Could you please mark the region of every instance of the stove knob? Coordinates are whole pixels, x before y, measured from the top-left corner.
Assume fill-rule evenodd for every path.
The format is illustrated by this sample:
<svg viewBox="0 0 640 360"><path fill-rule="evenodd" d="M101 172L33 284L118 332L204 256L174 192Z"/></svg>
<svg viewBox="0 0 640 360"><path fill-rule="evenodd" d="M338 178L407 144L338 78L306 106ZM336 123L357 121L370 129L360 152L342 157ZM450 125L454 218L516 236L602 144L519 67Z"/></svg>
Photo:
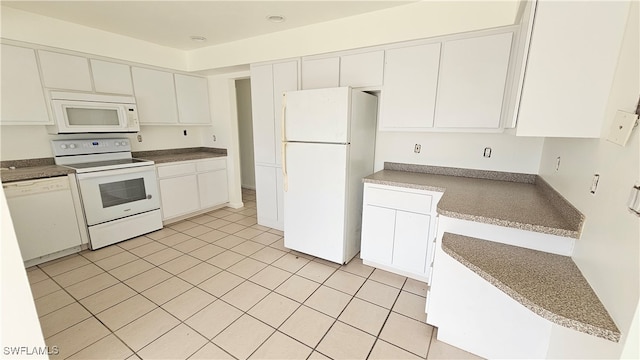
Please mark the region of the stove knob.
<svg viewBox="0 0 640 360"><path fill-rule="evenodd" d="M69 147L71 149L75 149L76 147L76 145L74 144L70 144Z"/></svg>
<svg viewBox="0 0 640 360"><path fill-rule="evenodd" d="M67 149L67 145L66 144L62 144L59 146L63 149Z"/></svg>
<svg viewBox="0 0 640 360"><path fill-rule="evenodd" d="M114 143L115 146L120 146L120 142L117 141L115 142Z"/></svg>

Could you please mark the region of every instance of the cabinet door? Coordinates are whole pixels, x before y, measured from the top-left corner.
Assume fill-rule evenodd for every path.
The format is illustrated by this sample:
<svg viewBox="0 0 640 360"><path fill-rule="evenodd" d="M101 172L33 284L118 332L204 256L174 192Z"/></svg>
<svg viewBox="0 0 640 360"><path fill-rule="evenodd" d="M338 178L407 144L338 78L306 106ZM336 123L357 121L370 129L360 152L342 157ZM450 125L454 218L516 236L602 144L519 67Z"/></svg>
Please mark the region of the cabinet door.
<svg viewBox="0 0 640 360"><path fill-rule="evenodd" d="M72 90L89 91L93 90L91 81L91 77L89 69L88 59L82 57L46 51L42 50L38 50L43 79L45 87L50 88Z"/></svg>
<svg viewBox="0 0 640 360"><path fill-rule="evenodd" d="M2 54L1 71L2 78L1 85L1 123L24 124L46 124L50 123L34 50L2 44L1 49Z"/></svg>
<svg viewBox="0 0 640 360"><path fill-rule="evenodd" d="M199 208L199 189L196 174L192 175L163 179L159 180L160 191L162 203L162 207L163 219L167 219L197 211Z"/></svg>
<svg viewBox="0 0 640 360"><path fill-rule="evenodd" d="M130 66L126 65L109 62L93 59L90 60L93 79L96 92L133 95L133 90Z"/></svg>
<svg viewBox="0 0 640 360"><path fill-rule="evenodd" d="M208 82L206 78L175 74L175 82L177 101L179 116L178 118L180 123L191 124L210 124L211 122L209 103L208 86Z"/></svg>
<svg viewBox="0 0 640 360"><path fill-rule="evenodd" d="M361 258L367 260L384 264L392 264L392 259L394 243L394 236L396 217L396 211L391 209L368 205L365 205L363 211L361 246Z"/></svg>
<svg viewBox="0 0 640 360"><path fill-rule="evenodd" d="M217 170L198 174L198 186L200 197L200 208L206 208L222 204L228 202L228 191L227 174L226 170Z"/></svg>
<svg viewBox="0 0 640 360"><path fill-rule="evenodd" d="M273 227L273 225L278 223L278 199L277 188L278 184L277 179L277 174L278 168L271 166L266 166L256 165L255 174L256 180L256 192L257 220L259 225Z"/></svg>
<svg viewBox="0 0 640 360"><path fill-rule="evenodd" d="M273 70L272 65L251 66L251 83L252 105L253 132L254 148L254 159L257 164L275 164L275 145L274 102L273 77Z"/></svg>
<svg viewBox="0 0 640 360"><path fill-rule="evenodd" d="M177 124L177 108L173 74L171 73L149 69L133 67L132 72L133 81L139 117L141 124Z"/></svg>
<svg viewBox="0 0 640 360"><path fill-rule="evenodd" d="M397 211L396 216L394 244L393 245L393 265L405 270L418 274L425 274L426 261L428 257L427 251L429 244L430 215L419 214L401 211Z"/></svg>
<svg viewBox="0 0 640 360"><path fill-rule="evenodd" d="M273 67L273 91L274 97L273 101L274 107L274 115L275 155L275 164L280 165L282 162L282 153L281 149L282 135L282 125L283 121L282 114L283 107L282 104L283 94L288 91L297 90L298 86L298 61L289 61L289 62L274 64Z"/></svg>
<svg viewBox="0 0 640 360"><path fill-rule="evenodd" d="M362 87L375 86L381 86L383 82L384 50L376 51L358 54L342 56L340 64L340 86Z"/></svg>
<svg viewBox="0 0 640 360"><path fill-rule="evenodd" d="M445 128L500 128L503 99L505 89L512 37L512 32L499 34L444 42L438 87L435 122L436 127Z"/></svg>
<svg viewBox="0 0 640 360"><path fill-rule="evenodd" d="M582 137L597 138L601 136L603 122L607 117L605 113L617 65L630 2L622 1L584 1L574 2L538 1L537 4L517 122L517 135L550 137Z"/></svg>
<svg viewBox="0 0 640 360"><path fill-rule="evenodd" d="M331 58L308 60L303 60L302 65L302 89L310 89L336 87L340 85L339 81L340 69L340 57L333 57Z"/></svg>
<svg viewBox="0 0 640 360"><path fill-rule="evenodd" d="M433 127L440 55L440 43L387 50L385 55L384 82L380 103L380 129L406 130L428 128Z"/></svg>

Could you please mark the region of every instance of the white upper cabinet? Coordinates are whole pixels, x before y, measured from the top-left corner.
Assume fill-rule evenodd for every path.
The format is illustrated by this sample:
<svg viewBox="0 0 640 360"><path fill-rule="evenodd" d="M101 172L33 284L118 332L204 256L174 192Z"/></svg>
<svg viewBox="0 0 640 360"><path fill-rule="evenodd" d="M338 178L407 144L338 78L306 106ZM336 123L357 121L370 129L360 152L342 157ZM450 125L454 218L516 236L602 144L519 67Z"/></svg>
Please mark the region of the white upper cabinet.
<svg viewBox="0 0 640 360"><path fill-rule="evenodd" d="M50 123L34 50L25 48L1 44L2 55L1 70L1 116L0 121L4 124L46 124Z"/></svg>
<svg viewBox="0 0 640 360"><path fill-rule="evenodd" d="M303 89L331 88L332 87L340 87L340 57L334 57L319 59L303 59L302 64L301 84Z"/></svg>
<svg viewBox="0 0 640 360"><path fill-rule="evenodd" d="M380 100L380 112L379 129L401 131L420 130L433 127L440 52L440 43L435 43L387 50L385 55L384 74L384 83Z"/></svg>
<svg viewBox="0 0 640 360"><path fill-rule="evenodd" d="M381 86L383 82L384 54L383 50L374 51L349 55L341 56L340 61L340 86L363 87L374 87Z"/></svg>
<svg viewBox="0 0 640 360"><path fill-rule="evenodd" d="M298 61L288 61L280 63L252 66L251 71L252 110L255 160L256 164L281 164L282 118L282 98L285 91L297 90L298 82Z"/></svg>
<svg viewBox="0 0 640 360"><path fill-rule="evenodd" d="M267 65L251 66L251 73L252 114L253 124L254 158L256 163L275 164L275 145L274 103L273 76L272 65Z"/></svg>
<svg viewBox="0 0 640 360"><path fill-rule="evenodd" d="M91 59L90 62L93 79L96 92L105 93L133 95L133 91L130 66L123 64L114 63L95 59Z"/></svg>
<svg viewBox="0 0 640 360"><path fill-rule="evenodd" d="M44 86L48 88L85 91L93 91L88 59L83 57L64 54L51 52L42 50L38 50Z"/></svg>
<svg viewBox="0 0 640 360"><path fill-rule="evenodd" d="M538 1L535 16L517 121L517 135L526 136L567 137L600 137L608 99L618 59L629 7L629 1L584 1L574 2Z"/></svg>
<svg viewBox="0 0 640 360"><path fill-rule="evenodd" d="M206 78L175 74L175 84L179 117L179 122L185 124L211 124L208 90L208 82Z"/></svg>
<svg viewBox="0 0 640 360"><path fill-rule="evenodd" d="M439 128L465 128L498 129L501 125L501 115L511 48L512 32L497 34L444 42L437 92L435 126Z"/></svg>
<svg viewBox="0 0 640 360"><path fill-rule="evenodd" d="M178 121L178 113L177 108L173 74L166 72L144 68L132 67L132 74L135 94L140 123L143 124L176 124Z"/></svg>

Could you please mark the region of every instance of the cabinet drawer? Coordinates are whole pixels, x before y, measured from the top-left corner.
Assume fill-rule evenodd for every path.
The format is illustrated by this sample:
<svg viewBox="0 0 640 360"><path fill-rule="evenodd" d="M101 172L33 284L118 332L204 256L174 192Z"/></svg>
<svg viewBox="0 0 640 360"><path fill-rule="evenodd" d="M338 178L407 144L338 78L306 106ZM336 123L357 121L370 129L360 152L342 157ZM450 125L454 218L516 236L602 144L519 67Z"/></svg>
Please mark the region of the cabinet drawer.
<svg viewBox="0 0 640 360"><path fill-rule="evenodd" d="M365 194L367 204L390 208L417 213L427 214L431 212L432 199L431 195L414 192L395 191L373 187L367 187Z"/></svg>
<svg viewBox="0 0 640 360"><path fill-rule="evenodd" d="M222 158L218 159L216 159L200 161L196 163L197 170L198 172L211 171L217 170L226 169L226 159Z"/></svg>
<svg viewBox="0 0 640 360"><path fill-rule="evenodd" d="M158 173L158 177L161 178L176 176L192 174L196 172L196 163L183 163L181 164L158 166L157 169Z"/></svg>

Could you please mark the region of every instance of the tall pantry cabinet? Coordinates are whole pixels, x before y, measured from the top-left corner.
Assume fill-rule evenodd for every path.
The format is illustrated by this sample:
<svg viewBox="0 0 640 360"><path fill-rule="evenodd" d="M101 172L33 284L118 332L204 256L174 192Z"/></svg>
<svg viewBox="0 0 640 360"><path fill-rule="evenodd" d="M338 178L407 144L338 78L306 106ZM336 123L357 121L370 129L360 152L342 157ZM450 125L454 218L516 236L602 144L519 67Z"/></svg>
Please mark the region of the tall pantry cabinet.
<svg viewBox="0 0 640 360"><path fill-rule="evenodd" d="M281 145L282 137L282 96L284 92L298 89L298 60L256 65L251 65L251 85L255 170L257 213L258 224L282 230L284 223L282 157Z"/></svg>

